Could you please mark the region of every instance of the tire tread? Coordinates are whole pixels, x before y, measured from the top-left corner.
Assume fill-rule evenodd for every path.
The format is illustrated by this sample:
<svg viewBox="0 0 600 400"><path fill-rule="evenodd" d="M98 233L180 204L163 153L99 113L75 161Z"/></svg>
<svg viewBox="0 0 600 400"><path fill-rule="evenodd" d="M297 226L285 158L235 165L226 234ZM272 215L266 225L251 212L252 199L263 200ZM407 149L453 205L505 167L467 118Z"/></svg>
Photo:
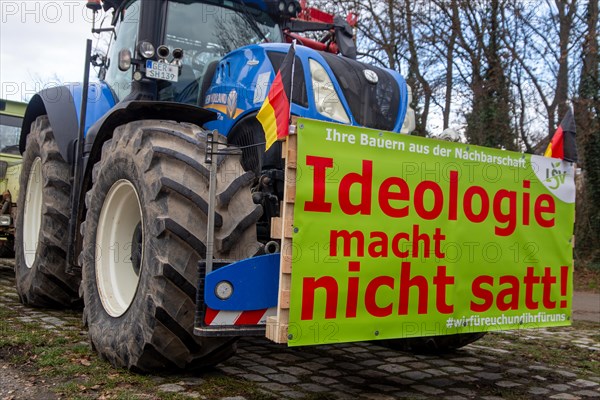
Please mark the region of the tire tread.
<svg viewBox="0 0 600 400"><path fill-rule="evenodd" d="M80 278L66 273L67 230L70 217L70 167L60 154L48 117L44 115L36 119L27 138L26 150L23 155L23 167L20 179L20 191L18 200L15 249L15 265L17 291L22 302L30 306L60 308L78 308L82 305L78 292ZM39 157L42 163L43 195L42 216L39 239L35 260L31 268L27 267L24 254L23 233L24 206L30 170L34 160Z"/></svg>
<svg viewBox="0 0 600 400"><path fill-rule="evenodd" d="M201 338L193 334L197 279L197 264L206 254L205 238L209 169L204 163L205 134L199 127L167 121L136 121L117 128L112 139L103 146L102 159L93 168L93 186L86 196L88 210L84 232L83 277L82 288L86 301L84 313L90 328L90 338L96 349L114 365L144 372L176 367L190 370L215 365L235 353L235 338ZM129 310L119 318L125 320L135 313L135 327L120 329L117 321L106 317L99 301L94 279L95 235L97 220L108 184L107 176L112 174L112 166L130 161L131 171L142 178L134 185L140 193L142 207L148 215L147 234L145 241L153 255L147 259L141 269L150 268L139 280L148 289L143 293L138 292ZM217 202L215 222L215 258L225 258L233 246L252 250L256 245L256 224L262 213L262 208L252 202L250 188L253 176L244 173L237 157L223 157L218 164L223 180L218 183L217 192L229 198L228 202ZM242 257L253 256L250 252ZM226 242L226 247L217 245Z"/></svg>

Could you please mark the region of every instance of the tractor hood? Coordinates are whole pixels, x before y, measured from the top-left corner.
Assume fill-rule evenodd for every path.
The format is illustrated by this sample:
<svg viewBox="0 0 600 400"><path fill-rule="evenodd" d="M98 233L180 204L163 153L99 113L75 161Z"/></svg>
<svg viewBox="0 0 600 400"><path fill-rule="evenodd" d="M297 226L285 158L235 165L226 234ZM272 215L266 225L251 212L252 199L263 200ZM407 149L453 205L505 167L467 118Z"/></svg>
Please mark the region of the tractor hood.
<svg viewBox="0 0 600 400"><path fill-rule="evenodd" d="M292 101L292 113L297 116L367 127L375 129L400 132L407 111L408 93L406 82L398 72L368 65L361 62L329 53L317 51L298 44L296 48L296 60L294 70ZM223 123L216 127L222 132L228 132L238 118L257 112L266 96L268 89L289 49L290 44L271 43L246 46L227 54L220 62L203 105L221 115L219 119Z"/></svg>
<svg viewBox="0 0 600 400"><path fill-rule="evenodd" d="M340 87L354 118L359 125L389 131L394 130L398 118L401 93L399 85L391 73L383 69L372 66L350 59L328 53L320 52L322 56L330 67Z"/></svg>

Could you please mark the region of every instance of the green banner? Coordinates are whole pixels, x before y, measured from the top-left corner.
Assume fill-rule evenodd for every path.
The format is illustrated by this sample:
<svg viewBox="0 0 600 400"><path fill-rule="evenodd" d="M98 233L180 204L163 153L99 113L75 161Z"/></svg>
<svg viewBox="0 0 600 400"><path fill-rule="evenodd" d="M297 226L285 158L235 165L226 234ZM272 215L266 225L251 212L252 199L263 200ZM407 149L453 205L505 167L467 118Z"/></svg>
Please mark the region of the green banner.
<svg viewBox="0 0 600 400"><path fill-rule="evenodd" d="M572 242L575 190L573 164L551 158L304 119L298 121L297 180L294 225L289 337L289 346L452 334L497 330L569 325L571 318L572 281Z"/></svg>

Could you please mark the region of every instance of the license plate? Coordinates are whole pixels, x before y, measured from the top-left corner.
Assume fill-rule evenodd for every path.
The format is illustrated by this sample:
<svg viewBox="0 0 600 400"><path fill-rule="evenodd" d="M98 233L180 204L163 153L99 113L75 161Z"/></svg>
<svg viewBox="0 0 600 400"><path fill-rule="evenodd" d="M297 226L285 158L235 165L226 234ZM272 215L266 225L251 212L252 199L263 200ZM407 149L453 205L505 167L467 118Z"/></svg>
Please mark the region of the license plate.
<svg viewBox="0 0 600 400"><path fill-rule="evenodd" d="M147 60L146 65L146 76L150 78L170 81L173 82L178 82L178 67L175 65L168 64L164 62L158 62L150 60Z"/></svg>

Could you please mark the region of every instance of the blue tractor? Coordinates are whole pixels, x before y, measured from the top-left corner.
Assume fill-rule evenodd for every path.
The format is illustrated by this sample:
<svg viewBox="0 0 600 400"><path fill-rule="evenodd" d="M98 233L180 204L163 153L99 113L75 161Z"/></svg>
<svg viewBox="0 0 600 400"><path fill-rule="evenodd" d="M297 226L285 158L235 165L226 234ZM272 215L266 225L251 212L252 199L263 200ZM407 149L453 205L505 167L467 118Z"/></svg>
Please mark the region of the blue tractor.
<svg viewBox="0 0 600 400"><path fill-rule="evenodd" d="M112 27L92 30L112 32L108 56L92 55L89 41L87 58L99 69L99 82L50 88L33 96L26 111L19 145L23 157L16 237L16 276L18 293L23 304L46 307L83 307L92 347L113 364L142 372L173 367L191 369L217 364L234 354L238 336L264 334L266 317L272 312L277 290L277 245L269 236L271 218L278 215L284 181L280 145L276 144L265 153L264 132L255 117L294 38L297 42L291 111L293 115L399 132L409 130L412 121L407 84L397 72L369 66L355 60L356 53L350 21L308 8L294 0L89 0L88 8L112 10ZM232 266L251 262L253 273L244 281ZM307 31L323 32L321 40L300 36ZM234 290L236 300L221 308L217 300L229 298ZM217 273L228 270L229 280L215 279ZM213 186L209 184L212 167L217 169ZM213 268L206 270L207 252Z"/></svg>

